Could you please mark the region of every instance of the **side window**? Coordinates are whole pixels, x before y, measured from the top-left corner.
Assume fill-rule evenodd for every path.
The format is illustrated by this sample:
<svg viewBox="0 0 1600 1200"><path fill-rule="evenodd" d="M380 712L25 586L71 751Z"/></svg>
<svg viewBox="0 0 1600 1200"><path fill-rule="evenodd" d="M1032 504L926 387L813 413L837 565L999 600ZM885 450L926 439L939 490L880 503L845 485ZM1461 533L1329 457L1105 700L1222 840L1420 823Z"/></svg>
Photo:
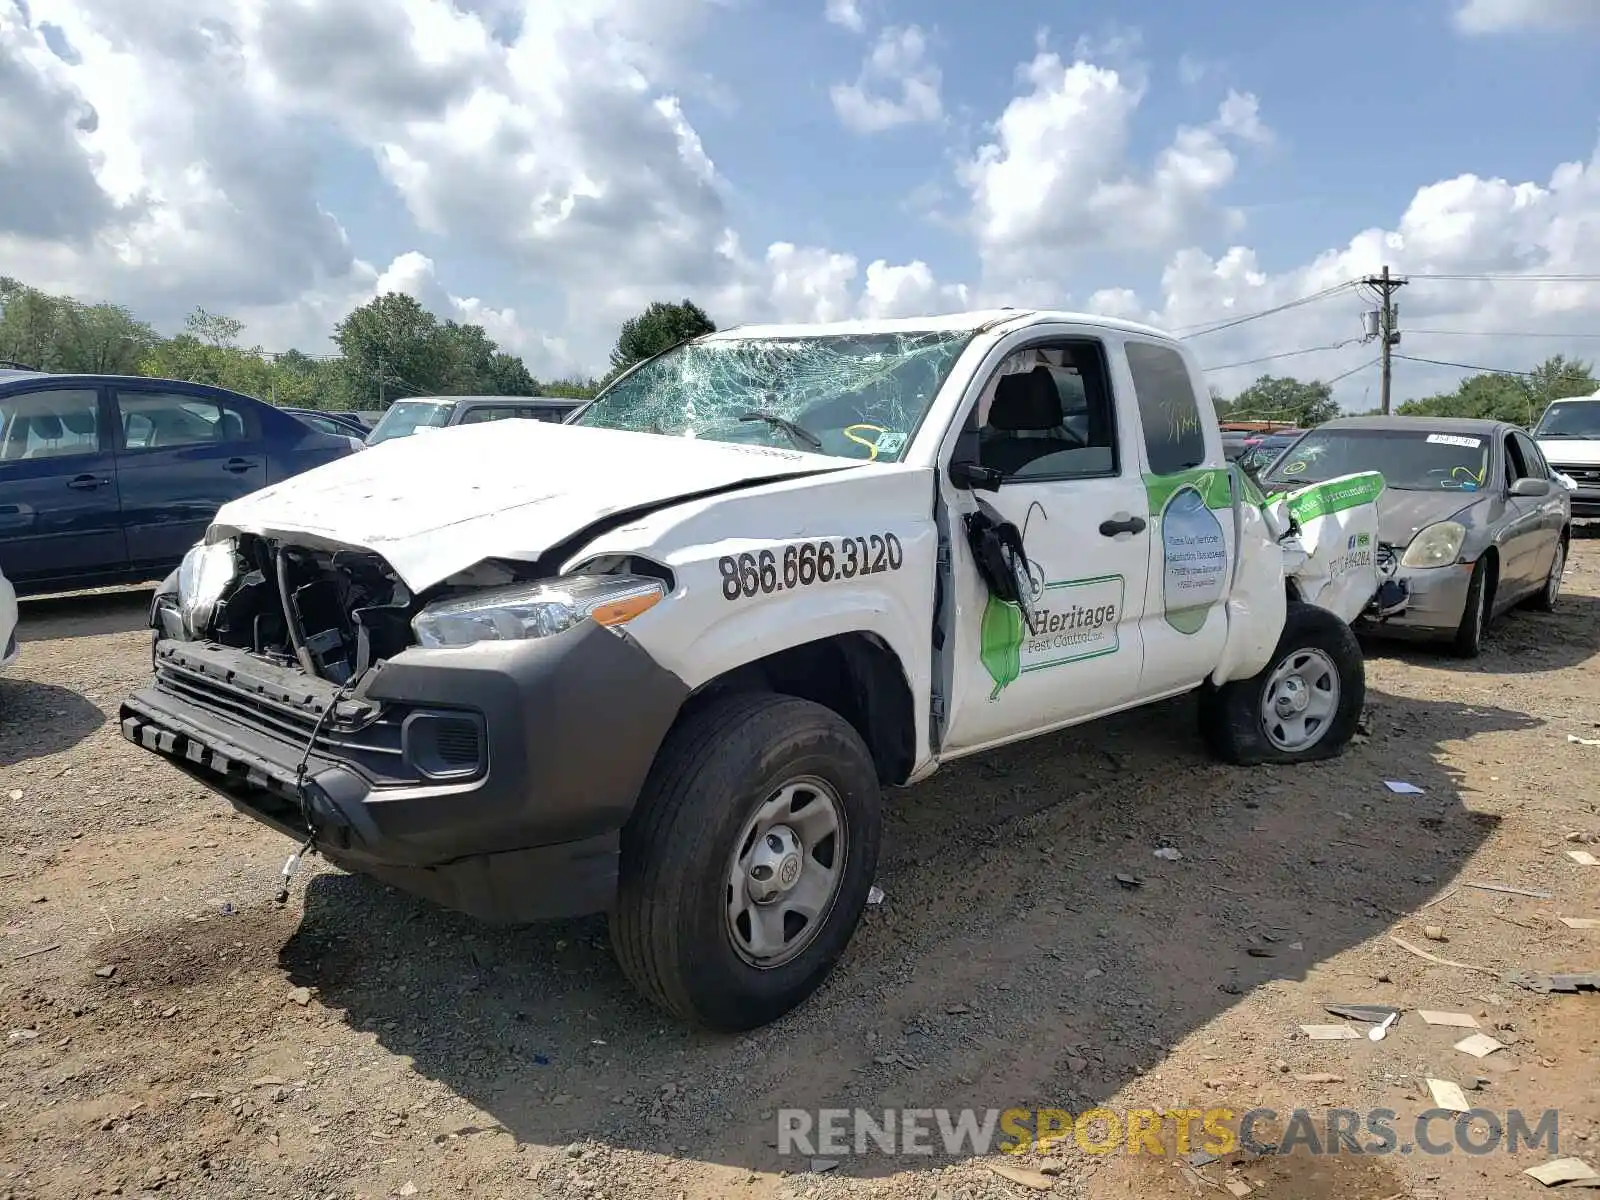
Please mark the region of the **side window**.
<svg viewBox="0 0 1600 1200"><path fill-rule="evenodd" d="M992 377L979 399L978 457L980 465L1000 471L1004 479L1067 479L1116 475L1118 468L1114 408L1104 347L1094 339L1072 339L1035 346L1010 355Z"/></svg>
<svg viewBox="0 0 1600 1200"><path fill-rule="evenodd" d="M501 420L517 416L517 410L509 406L481 406L468 410L462 417L459 424L470 424Z"/></svg>
<svg viewBox="0 0 1600 1200"><path fill-rule="evenodd" d="M1523 433L1514 433L1513 438L1522 456L1522 460L1526 469L1524 475L1538 479L1550 479L1550 474L1548 465L1534 440Z"/></svg>
<svg viewBox="0 0 1600 1200"><path fill-rule="evenodd" d="M1513 435L1508 434L1504 439L1506 485L1508 488L1521 478L1526 477L1528 473L1521 452Z"/></svg>
<svg viewBox="0 0 1600 1200"><path fill-rule="evenodd" d="M1201 465L1205 461L1206 451L1200 408L1184 357L1172 348L1151 343L1128 341L1125 348L1134 386L1150 470L1156 474L1172 474Z"/></svg>
<svg viewBox="0 0 1600 1200"><path fill-rule="evenodd" d="M33 391L0 398L0 462L39 459L97 453L99 448L98 390L89 388Z"/></svg>
<svg viewBox="0 0 1600 1200"><path fill-rule="evenodd" d="M171 392L118 391L117 398L125 447L130 450L171 448L202 444L232 443L248 440L252 432L252 424L248 415L235 406L203 396Z"/></svg>

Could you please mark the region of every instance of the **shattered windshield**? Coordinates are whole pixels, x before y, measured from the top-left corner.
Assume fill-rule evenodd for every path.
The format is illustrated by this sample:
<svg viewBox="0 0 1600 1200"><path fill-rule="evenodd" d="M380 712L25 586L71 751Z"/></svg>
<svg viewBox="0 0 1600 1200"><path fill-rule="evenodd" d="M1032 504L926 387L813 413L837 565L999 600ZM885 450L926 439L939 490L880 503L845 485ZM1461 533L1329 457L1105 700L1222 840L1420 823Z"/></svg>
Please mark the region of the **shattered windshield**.
<svg viewBox="0 0 1600 1200"><path fill-rule="evenodd" d="M1262 484L1298 487L1359 472L1380 471L1388 488L1421 491L1475 491L1483 488L1489 464L1488 441L1478 436L1415 430L1377 429L1316 430L1302 438L1261 476Z"/></svg>
<svg viewBox="0 0 1600 1200"><path fill-rule="evenodd" d="M682 345L644 364L608 389L569 423L580 425L719 441L781 446L829 455L875 461L899 461L926 412L974 330L932 332L843 334L766 338L715 339Z"/></svg>
<svg viewBox="0 0 1600 1200"><path fill-rule="evenodd" d="M436 428L446 425L455 406L453 401L403 401L394 402L367 437L367 445L374 445L392 438L408 436L423 428Z"/></svg>

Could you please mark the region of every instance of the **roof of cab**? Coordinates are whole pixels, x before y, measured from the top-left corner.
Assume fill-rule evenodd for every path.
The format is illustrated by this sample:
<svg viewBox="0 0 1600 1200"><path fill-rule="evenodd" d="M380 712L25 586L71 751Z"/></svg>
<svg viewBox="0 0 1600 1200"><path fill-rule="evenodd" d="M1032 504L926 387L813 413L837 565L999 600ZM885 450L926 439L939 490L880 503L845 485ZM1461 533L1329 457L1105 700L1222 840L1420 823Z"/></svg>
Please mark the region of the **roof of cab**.
<svg viewBox="0 0 1600 1200"><path fill-rule="evenodd" d="M710 342L733 340L852 335L974 332L1009 325L1019 326L1052 323L1079 324L1170 341L1178 340L1172 334L1149 325L1097 314L1039 309L999 308L958 312L939 315L892 318L866 318L846 321L734 326L705 335L701 340Z"/></svg>

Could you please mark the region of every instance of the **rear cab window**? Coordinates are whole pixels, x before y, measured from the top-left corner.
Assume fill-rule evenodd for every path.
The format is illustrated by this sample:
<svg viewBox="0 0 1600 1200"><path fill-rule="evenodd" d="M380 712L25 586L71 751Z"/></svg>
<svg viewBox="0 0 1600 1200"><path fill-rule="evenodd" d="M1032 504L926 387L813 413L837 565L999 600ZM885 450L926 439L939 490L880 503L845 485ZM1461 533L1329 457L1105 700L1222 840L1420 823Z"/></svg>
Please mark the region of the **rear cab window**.
<svg viewBox="0 0 1600 1200"><path fill-rule="evenodd" d="M1154 343L1130 340L1125 345L1150 471L1157 475L1176 474L1203 465L1208 457L1201 411L1185 358L1176 349Z"/></svg>

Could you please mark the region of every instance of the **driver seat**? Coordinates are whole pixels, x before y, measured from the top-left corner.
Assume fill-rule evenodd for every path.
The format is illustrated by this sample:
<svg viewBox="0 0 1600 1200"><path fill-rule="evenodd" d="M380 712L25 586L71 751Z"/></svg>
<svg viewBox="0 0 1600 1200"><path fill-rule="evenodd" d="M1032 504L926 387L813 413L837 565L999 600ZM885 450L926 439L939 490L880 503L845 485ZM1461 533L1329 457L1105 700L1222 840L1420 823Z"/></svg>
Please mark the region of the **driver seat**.
<svg viewBox="0 0 1600 1200"><path fill-rule="evenodd" d="M1040 363L1027 372L1003 375L997 385L987 424L980 432L979 458L982 465L998 470L1006 477L1015 475L1032 462L1074 445L1062 435L1064 413L1058 388L1050 368Z"/></svg>

